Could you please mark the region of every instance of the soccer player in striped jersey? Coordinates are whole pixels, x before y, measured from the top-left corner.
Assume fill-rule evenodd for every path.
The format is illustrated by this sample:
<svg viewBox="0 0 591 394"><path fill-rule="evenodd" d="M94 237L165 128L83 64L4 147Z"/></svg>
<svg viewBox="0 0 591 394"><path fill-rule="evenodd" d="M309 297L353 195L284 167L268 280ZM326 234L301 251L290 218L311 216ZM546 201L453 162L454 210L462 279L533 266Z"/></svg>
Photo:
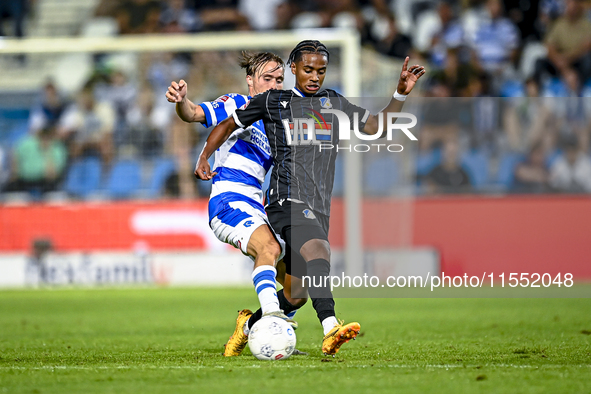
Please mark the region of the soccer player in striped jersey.
<svg viewBox="0 0 591 394"><path fill-rule="evenodd" d="M208 207L210 226L219 240L235 246L255 261L252 276L263 314L271 314L289 321L295 328L296 323L282 313L283 306L295 303L301 306L307 300L286 298L283 291L276 292L276 264L282 257L283 243L272 231L263 206L262 183L273 162L268 141L262 120L244 128L237 128L223 145L216 149L212 188ZM195 104L187 98L187 83L183 80L171 83L166 94L168 101L176 104L176 110L179 117L186 122L199 122L208 127L214 126L232 115L235 110L242 107L255 95L271 89L283 89L284 61L278 56L269 52L253 54L243 52L240 64L246 71L246 80L249 92L248 96L234 93L226 94L213 101ZM247 342L248 327L245 323L253 313L246 309L239 312L236 329L225 347L224 356L235 356L241 353Z"/></svg>
<svg viewBox="0 0 591 394"><path fill-rule="evenodd" d="M204 180L211 179L212 172L207 160L216 148L224 143L236 127L245 127L263 119L275 163L271 178L266 209L270 222L293 252L292 258L297 255L304 259L309 294L324 332L322 347L323 354L335 355L342 345L360 334L360 324L356 322L345 324L336 319L335 304L328 279L330 274L330 245L328 240L330 208L335 169L336 153L334 149L320 149L313 121L308 122L314 115L326 110L323 120L330 136L330 147L339 146L341 120L336 118L336 113L344 114L345 137L350 133L346 128L354 127L367 135L375 135L382 132L385 114L400 112L407 95L411 92L417 81L425 72L424 67L417 65L408 67L409 57L405 59L395 92L388 105L377 115L371 115L368 111L349 102L345 97L330 89L321 90L326 75L329 59L329 52L325 45L316 40L306 40L299 43L290 54L289 63L292 72L296 77L296 86L291 90L269 90L254 97L245 108L238 109L234 114L213 129L196 166L195 175ZM304 132L304 123L308 126Z"/></svg>

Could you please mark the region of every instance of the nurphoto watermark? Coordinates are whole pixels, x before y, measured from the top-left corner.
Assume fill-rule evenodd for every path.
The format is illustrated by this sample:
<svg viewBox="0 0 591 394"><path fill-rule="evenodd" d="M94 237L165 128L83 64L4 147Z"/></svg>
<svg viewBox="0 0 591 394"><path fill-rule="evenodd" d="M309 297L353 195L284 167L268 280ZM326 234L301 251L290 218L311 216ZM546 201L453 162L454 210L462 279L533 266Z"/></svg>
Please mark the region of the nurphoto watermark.
<svg viewBox="0 0 591 394"><path fill-rule="evenodd" d="M346 110L335 108L328 98L322 98L291 107L300 107L296 109L292 108L291 118L282 118L285 134L285 142L291 146L318 146L319 151L325 151L329 150L355 152L384 151L395 153L402 152L405 148L400 144L392 142L397 132L402 132L410 141L418 141L417 137L410 130L417 125L417 118L414 114L406 112L381 112L376 115L378 122L378 131L374 134L364 133L362 127L368 119L370 112L360 107L354 106L348 106ZM338 145L342 141L351 141L353 136L364 142L345 145ZM399 122L406 119L408 122ZM379 144L378 140L384 141ZM353 112L351 108L357 109Z"/></svg>

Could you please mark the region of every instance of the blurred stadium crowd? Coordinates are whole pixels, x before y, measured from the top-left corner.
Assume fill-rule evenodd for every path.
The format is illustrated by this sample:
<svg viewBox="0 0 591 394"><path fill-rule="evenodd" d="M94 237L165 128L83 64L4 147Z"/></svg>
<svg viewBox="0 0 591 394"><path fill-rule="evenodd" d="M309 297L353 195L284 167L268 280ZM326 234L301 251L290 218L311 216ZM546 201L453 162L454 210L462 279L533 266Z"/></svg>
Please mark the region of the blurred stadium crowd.
<svg viewBox="0 0 591 394"><path fill-rule="evenodd" d="M403 188L411 188L414 193L591 193L591 158L589 148L591 98L591 4L584 0L300 0L102 0L95 5L87 21L105 34L169 34L242 30L271 30L328 27L357 29L361 33L363 47L362 76L364 97L387 97L392 93L402 59L409 54L413 63L426 63L429 77L420 85L419 98L404 109L419 116L418 145L411 155L364 154L364 190L367 195L390 195ZM0 186L4 196L26 194L35 200L56 193L72 198L190 198L208 195L209 184L195 181L191 172L208 130L181 122L163 96L171 80L187 79L191 99L197 102L212 100L226 92L245 93L243 72L238 68L236 51L221 52L140 54L132 68L118 67L109 54L94 54L91 75L75 92L64 92L55 81L46 81L27 110L0 110ZM0 33L9 31L4 17L13 19L17 36L28 35L22 21L34 17L45 0L0 2ZM325 86L339 90L338 65L340 60L336 50ZM343 193L342 157L338 163L335 194ZM26 65L29 59L19 56L14 63Z"/></svg>

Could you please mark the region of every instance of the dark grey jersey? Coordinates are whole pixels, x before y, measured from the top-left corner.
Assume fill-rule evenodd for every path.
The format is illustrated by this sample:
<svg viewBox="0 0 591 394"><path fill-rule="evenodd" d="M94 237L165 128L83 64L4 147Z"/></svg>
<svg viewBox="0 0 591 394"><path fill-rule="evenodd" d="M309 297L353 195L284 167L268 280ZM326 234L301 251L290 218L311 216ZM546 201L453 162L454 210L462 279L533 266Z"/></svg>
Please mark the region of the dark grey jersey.
<svg viewBox="0 0 591 394"><path fill-rule="evenodd" d="M267 194L267 204L286 200L304 203L314 211L327 215L330 215L330 204L334 180L336 158L340 124L338 117L349 120L348 128L362 130L369 115L368 111L349 102L345 97L330 89L320 91L313 96L305 97L295 88L291 90L270 90L253 97L245 108L237 110L234 114L236 124L244 128L262 118L270 145L274 163L270 184ZM330 113L336 109L341 113Z"/></svg>

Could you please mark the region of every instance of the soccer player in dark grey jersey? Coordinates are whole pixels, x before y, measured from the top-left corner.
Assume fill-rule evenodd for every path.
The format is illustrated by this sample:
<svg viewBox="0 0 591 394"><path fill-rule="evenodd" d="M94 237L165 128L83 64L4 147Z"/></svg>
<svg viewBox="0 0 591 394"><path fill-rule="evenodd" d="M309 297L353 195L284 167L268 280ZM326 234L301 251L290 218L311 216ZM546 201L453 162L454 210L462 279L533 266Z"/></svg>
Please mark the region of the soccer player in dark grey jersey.
<svg viewBox="0 0 591 394"><path fill-rule="evenodd" d="M326 47L318 41L307 40L298 44L291 53L288 63L296 77L296 87L290 91L272 90L253 97L247 107L236 111L233 116L220 123L211 133L196 165L195 175L203 180L210 180L213 174L207 160L231 134L238 127L248 126L258 120L263 120L274 160L274 167L267 196L267 215L274 230L281 235L293 253L300 255L306 262L306 267L288 267L288 274L298 277L305 275L311 279L307 289L325 333L321 349L324 354L335 354L343 344L356 337L360 330L360 325L356 322L347 324L339 323L335 316L334 301L329 284L325 280L330 274L330 246L328 242L328 228L336 151L331 149L321 149L322 139L328 137L328 142L334 146L338 145L340 120L334 110L347 114L351 127L371 136L378 133L386 121L377 117L394 112L400 112L407 95L411 92L417 81L425 72L424 67L417 65L408 68L408 56L405 60L396 90L390 102L379 115L374 116L364 109L351 104L342 96L331 90L320 90L325 77L329 60L329 53ZM302 118L306 115L317 121L320 127L316 129L315 122ZM256 319L256 312L248 323L250 328ZM292 297L293 289L287 289Z"/></svg>

